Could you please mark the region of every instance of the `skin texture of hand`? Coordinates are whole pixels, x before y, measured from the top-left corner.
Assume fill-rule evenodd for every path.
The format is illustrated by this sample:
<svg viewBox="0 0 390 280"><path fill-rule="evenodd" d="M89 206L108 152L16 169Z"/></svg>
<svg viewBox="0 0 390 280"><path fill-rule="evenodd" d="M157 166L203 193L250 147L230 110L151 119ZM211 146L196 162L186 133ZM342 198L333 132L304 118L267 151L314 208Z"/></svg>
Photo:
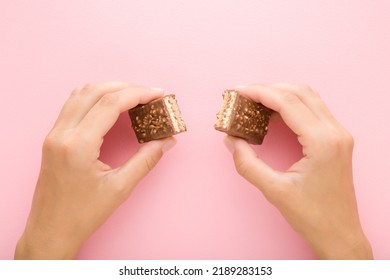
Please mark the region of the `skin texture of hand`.
<svg viewBox="0 0 390 280"><path fill-rule="evenodd" d="M302 147L303 157L284 172L274 170L260 159L248 143L241 139L229 136L225 137L225 144L233 156L238 173L251 183L261 190L264 195L281 213L292 227L309 243L319 258L324 259L372 259L373 255L370 244L363 232L359 219L353 183L352 164L353 138L333 117L317 93L308 87L290 84L268 84L237 87L237 91L257 102L261 103L277 112L296 135Z"/></svg>
<svg viewBox="0 0 390 280"><path fill-rule="evenodd" d="M75 89L64 105L55 125L46 138L43 147L41 170L37 183L30 213L25 230L16 247L15 259L71 259L75 257L80 247L85 241L114 211L120 204L126 200L135 186L157 163L164 153L175 144L174 137L146 143L122 166L114 169L99 160L100 148L103 142L103 138L116 121L121 113L140 104L147 103L163 95L163 91L129 84L122 82L108 82L100 84L89 84L82 88Z"/></svg>

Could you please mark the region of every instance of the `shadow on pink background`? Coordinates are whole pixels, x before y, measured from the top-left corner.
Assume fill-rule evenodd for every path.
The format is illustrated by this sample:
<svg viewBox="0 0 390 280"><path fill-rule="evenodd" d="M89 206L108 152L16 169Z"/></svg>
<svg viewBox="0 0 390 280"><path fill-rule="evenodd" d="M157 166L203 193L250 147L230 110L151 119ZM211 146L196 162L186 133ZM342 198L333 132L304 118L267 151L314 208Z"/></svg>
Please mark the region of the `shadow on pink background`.
<svg viewBox="0 0 390 280"><path fill-rule="evenodd" d="M309 84L319 92L333 113L355 136L354 170L355 184L362 224L372 244L377 259L389 259L390 207L389 137L390 73L390 1L221 1L38 1L16 1L1 1L0 8L0 89L1 155L0 166L2 182L0 189L0 259L12 259L15 244L24 227L39 170L42 141L54 122L62 105L73 88L94 81L121 80L162 88L176 95L189 131L177 136L178 145L166 155L151 173L134 191L132 195L88 241L79 253L79 259L311 259L315 257L309 247L289 226L274 207L267 202L259 191L241 178L235 171L231 157L222 143L223 134L215 131L213 125L222 100L222 90L241 84L284 81ZM255 148L259 155L276 168L284 170L301 156L301 149L293 135L283 123L273 122L263 146ZM101 158L116 167L139 148L127 117L125 113L105 138Z"/></svg>

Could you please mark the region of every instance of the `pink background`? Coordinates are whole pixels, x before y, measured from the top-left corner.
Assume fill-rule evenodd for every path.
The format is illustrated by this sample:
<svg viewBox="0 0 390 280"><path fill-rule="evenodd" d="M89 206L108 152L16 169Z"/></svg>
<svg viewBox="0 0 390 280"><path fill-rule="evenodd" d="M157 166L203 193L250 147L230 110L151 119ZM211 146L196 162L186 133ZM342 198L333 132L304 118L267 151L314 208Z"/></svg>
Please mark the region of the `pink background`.
<svg viewBox="0 0 390 280"><path fill-rule="evenodd" d="M39 1L3 0L0 4L0 121L1 127L0 158L0 259L12 258L15 244L24 227L39 169L42 142L55 120L62 105L74 87L93 81L122 80L162 88L176 94L189 132L177 136L178 144L137 188L132 195L90 239L77 256L81 259L308 259L315 258L309 247L286 223L275 208L266 201L260 192L237 175L230 155L222 143L223 134L215 131L213 125L222 100L221 91L239 84L282 81L306 83L318 90L333 113L355 136L354 170L356 191L362 223L378 259L390 259L390 174L389 170L390 40L390 2L362 0L284 1L269 0L257 1L115 1L43 0ZM255 149L274 167L284 169L299 157L300 149L291 132L281 123L273 123L263 146ZM122 163L138 146L126 115L122 115L106 138L102 153L104 159L115 166Z"/></svg>

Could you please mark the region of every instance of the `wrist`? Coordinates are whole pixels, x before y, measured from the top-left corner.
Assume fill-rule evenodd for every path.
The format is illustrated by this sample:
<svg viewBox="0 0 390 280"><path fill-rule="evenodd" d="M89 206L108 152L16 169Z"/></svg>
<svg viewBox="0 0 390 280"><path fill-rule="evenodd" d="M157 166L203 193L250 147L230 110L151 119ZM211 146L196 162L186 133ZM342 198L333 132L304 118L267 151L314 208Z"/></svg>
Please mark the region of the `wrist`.
<svg viewBox="0 0 390 280"><path fill-rule="evenodd" d="M79 247L73 242L66 240L56 239L51 236L36 235L35 233L24 232L22 236L19 240L16 246L14 259L19 259L30 260L37 259L45 260L54 259L73 259L76 257Z"/></svg>
<svg viewBox="0 0 390 280"><path fill-rule="evenodd" d="M344 259L348 260L369 259L373 259L373 254L370 242L368 240L362 231L351 237L329 240L317 247L313 246L317 254L320 259Z"/></svg>

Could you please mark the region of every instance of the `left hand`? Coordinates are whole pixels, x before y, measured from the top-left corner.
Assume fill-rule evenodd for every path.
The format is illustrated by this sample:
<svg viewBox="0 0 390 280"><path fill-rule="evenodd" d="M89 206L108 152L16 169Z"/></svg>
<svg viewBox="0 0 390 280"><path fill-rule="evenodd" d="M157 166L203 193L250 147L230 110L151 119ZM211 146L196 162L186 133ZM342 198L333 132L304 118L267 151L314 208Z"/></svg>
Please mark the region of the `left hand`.
<svg viewBox="0 0 390 280"><path fill-rule="evenodd" d="M144 144L123 166L114 169L99 160L100 149L105 135L114 124L121 113L139 104L144 104L162 96L163 91L121 82L110 82L101 84L90 84L81 89L75 89L65 104L53 128L44 140L41 169L34 196L31 210L25 230L17 245L15 259L70 259L75 257L80 247L86 240L114 211L119 205L127 199L131 191L137 184L157 163L165 152L174 145L176 141L172 137Z"/></svg>

